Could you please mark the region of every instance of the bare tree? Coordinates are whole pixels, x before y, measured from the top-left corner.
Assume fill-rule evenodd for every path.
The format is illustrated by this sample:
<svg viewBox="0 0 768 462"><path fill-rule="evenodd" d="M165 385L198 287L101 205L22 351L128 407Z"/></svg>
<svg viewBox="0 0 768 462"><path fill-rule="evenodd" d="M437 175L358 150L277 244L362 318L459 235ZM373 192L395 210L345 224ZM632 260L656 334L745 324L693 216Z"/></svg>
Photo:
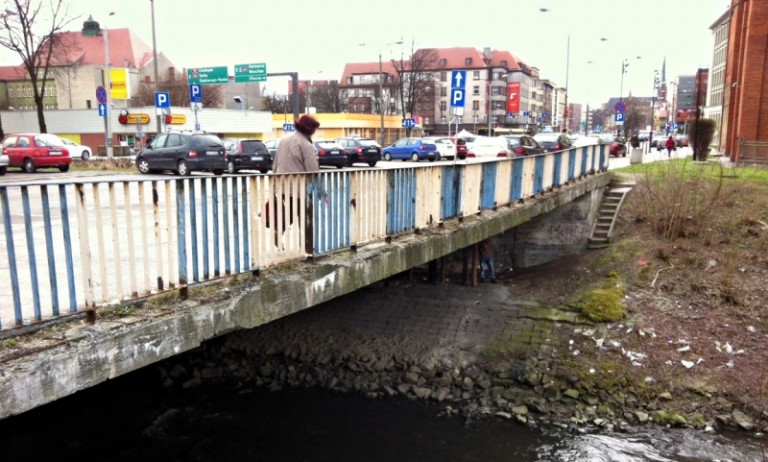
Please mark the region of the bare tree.
<svg viewBox="0 0 768 462"><path fill-rule="evenodd" d="M172 80L168 79L159 83L158 87L160 92L169 92L171 101L178 106L186 106L190 104L189 93L189 85L185 74L181 74L179 77ZM147 83L141 82L137 92L131 99L131 106L155 106L155 93L154 86ZM223 96L224 94L222 85L206 85L205 91L203 91L202 104L204 108L220 108L223 104Z"/></svg>
<svg viewBox="0 0 768 462"><path fill-rule="evenodd" d="M65 0L47 0L45 9L43 0L6 0L4 9L0 14L0 20L4 27L4 34L0 36L0 45L18 55L21 59L32 86L33 98L36 105L40 132L46 133L47 129L45 121L43 100L49 76L51 74L52 58L56 55L66 55L66 49L73 45L65 42L66 35L58 33L76 18L68 18L68 10Z"/></svg>
<svg viewBox="0 0 768 462"><path fill-rule="evenodd" d="M408 59L402 58L398 61L392 61L398 73L399 93L403 119L413 114L418 105L428 104L430 99L434 105L434 72L437 72L439 55L437 49L423 49L415 50L413 41L411 55ZM406 135L410 136L411 128L406 129Z"/></svg>
<svg viewBox="0 0 768 462"><path fill-rule="evenodd" d="M317 108L317 112L328 113L341 113L341 102L338 81L333 80L326 83L314 85L308 89L311 93L311 103Z"/></svg>
<svg viewBox="0 0 768 462"><path fill-rule="evenodd" d="M287 95L281 95L273 94L271 95L263 95L261 101L262 101L261 108L262 110L277 114L281 113L292 114L292 106L290 97Z"/></svg>

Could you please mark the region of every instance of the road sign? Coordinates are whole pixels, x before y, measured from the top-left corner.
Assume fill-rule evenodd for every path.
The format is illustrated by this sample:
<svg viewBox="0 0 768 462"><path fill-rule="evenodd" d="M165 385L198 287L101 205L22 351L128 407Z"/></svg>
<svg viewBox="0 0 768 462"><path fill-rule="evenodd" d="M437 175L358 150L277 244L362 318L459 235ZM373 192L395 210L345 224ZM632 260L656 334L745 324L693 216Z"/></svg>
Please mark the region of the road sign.
<svg viewBox="0 0 768 462"><path fill-rule="evenodd" d="M187 70L187 79L189 84L209 85L214 84L225 84L229 83L228 68L225 66L219 66L217 67L191 68Z"/></svg>
<svg viewBox="0 0 768 462"><path fill-rule="evenodd" d="M259 82L263 82L267 81L267 76L266 63L257 63L253 64L239 64L234 67L235 82L238 83Z"/></svg>
<svg viewBox="0 0 768 462"><path fill-rule="evenodd" d="M291 123L284 123L283 128L284 131L287 132L293 132L295 129L295 125Z"/></svg>
<svg viewBox="0 0 768 462"><path fill-rule="evenodd" d="M190 105L190 107L193 112L200 111L201 111L203 107L201 102L191 102Z"/></svg>
<svg viewBox="0 0 768 462"><path fill-rule="evenodd" d="M626 108L626 106L624 102L622 101L620 101L615 104L615 108L616 112L622 113L625 112Z"/></svg>
<svg viewBox="0 0 768 462"><path fill-rule="evenodd" d="M402 124L401 124L403 128L414 128L416 124L415 120L412 118L404 118L406 119L402 119Z"/></svg>
<svg viewBox="0 0 768 462"><path fill-rule="evenodd" d="M169 92L155 92L155 100L156 108L170 108L170 96Z"/></svg>
<svg viewBox="0 0 768 462"><path fill-rule="evenodd" d="M454 88L461 89L465 88L466 80L466 70L453 70L451 76L451 87Z"/></svg>
<svg viewBox="0 0 768 462"><path fill-rule="evenodd" d="M107 114L107 107L106 103L99 103L98 108L99 116L101 117L105 117Z"/></svg>
<svg viewBox="0 0 768 462"><path fill-rule="evenodd" d="M463 107L465 104L465 89L461 88L451 88L451 106L458 107Z"/></svg>
<svg viewBox="0 0 768 462"><path fill-rule="evenodd" d="M105 87L101 86L98 86L96 90L96 94L97 100L98 102L103 104L107 102L107 93Z"/></svg>
<svg viewBox="0 0 768 462"><path fill-rule="evenodd" d="M622 112L617 112L615 115L615 121L616 125L623 125L624 123L624 113Z"/></svg>
<svg viewBox="0 0 768 462"><path fill-rule="evenodd" d="M202 91L202 86L198 84L190 84L189 87L190 102L197 103L202 103L203 92Z"/></svg>

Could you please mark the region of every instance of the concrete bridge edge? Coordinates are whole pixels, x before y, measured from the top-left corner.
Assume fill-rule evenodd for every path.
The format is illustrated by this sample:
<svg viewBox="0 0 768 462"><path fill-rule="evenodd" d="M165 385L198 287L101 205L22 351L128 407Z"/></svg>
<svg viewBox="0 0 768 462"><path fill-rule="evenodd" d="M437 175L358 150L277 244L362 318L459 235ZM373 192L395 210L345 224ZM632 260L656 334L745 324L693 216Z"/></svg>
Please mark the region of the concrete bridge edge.
<svg viewBox="0 0 768 462"><path fill-rule="evenodd" d="M267 268L253 279L239 276L233 284L213 284L207 296L193 292L188 300L170 299L162 305L148 304L129 316L116 320L98 321L94 326L78 321L57 334L55 345L39 352L7 361L0 370L0 419L19 414L111 379L195 348L207 340L241 329L249 329L327 301L441 257L513 228L535 217L553 210L610 183L610 173L598 173L516 204L501 207L393 239L390 243L378 242L307 261Z"/></svg>

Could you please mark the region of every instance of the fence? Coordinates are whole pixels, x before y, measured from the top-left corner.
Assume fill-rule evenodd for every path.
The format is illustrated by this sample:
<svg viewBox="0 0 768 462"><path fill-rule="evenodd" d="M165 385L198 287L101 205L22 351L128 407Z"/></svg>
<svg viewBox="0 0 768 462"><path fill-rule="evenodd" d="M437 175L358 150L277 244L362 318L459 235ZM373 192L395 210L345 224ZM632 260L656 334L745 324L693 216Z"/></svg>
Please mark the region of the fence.
<svg viewBox="0 0 768 462"><path fill-rule="evenodd" d="M294 175L203 176L125 181L80 181L52 184L0 186L0 202L5 237L0 242L0 295L0 332L72 314L130 301L175 289L185 296L189 287L212 280L255 271L285 262L323 254L384 239L523 200L608 167L606 146L588 146L544 155L486 161L425 164L408 163L397 169L341 170Z"/></svg>

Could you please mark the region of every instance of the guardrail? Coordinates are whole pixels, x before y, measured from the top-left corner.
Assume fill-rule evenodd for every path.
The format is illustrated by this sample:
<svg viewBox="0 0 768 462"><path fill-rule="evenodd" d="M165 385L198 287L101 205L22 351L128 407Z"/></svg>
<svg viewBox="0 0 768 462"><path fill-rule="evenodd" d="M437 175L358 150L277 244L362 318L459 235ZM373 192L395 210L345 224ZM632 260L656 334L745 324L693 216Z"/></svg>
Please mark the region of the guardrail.
<svg viewBox="0 0 768 462"><path fill-rule="evenodd" d="M588 146L545 155L447 164L404 164L404 168L322 172L316 174L212 176L124 181L81 181L34 185L1 185L0 194L4 235L0 245L0 293L0 332L23 327L75 313L92 313L99 307L121 304L154 294L177 290L185 297L190 286L225 277L256 271L285 262L323 254L395 236L528 198L607 168L608 158L606 146Z"/></svg>

